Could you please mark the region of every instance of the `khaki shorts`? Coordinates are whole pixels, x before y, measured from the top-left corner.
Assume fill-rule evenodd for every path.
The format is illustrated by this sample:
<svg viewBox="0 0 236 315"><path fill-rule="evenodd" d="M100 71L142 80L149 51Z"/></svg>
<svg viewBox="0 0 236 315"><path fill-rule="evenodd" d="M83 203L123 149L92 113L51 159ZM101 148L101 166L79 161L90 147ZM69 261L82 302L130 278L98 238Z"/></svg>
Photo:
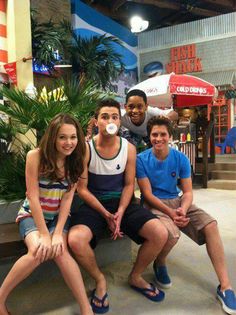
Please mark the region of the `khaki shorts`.
<svg viewBox="0 0 236 315"><path fill-rule="evenodd" d="M200 245L205 244L205 236L202 230L205 226L212 222L216 222L216 220L204 211L193 204L190 207L187 212L186 217L190 218L190 221L186 227L182 228L177 227L176 225L170 217L162 212L156 209L151 208L146 204L144 204L144 207L152 211L152 213L156 215L165 226L169 233L169 239L179 238L181 234L180 230L189 237L195 242ZM176 209L181 206L181 197L171 199L162 199L161 201L165 204L171 208Z"/></svg>

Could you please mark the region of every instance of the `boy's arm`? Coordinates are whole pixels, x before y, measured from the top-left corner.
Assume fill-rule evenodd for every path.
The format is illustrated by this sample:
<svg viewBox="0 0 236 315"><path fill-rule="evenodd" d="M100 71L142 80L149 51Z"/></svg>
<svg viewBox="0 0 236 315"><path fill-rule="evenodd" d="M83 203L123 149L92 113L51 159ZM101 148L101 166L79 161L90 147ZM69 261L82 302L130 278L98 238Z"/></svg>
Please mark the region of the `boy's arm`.
<svg viewBox="0 0 236 315"><path fill-rule="evenodd" d="M177 121L178 119L178 113L173 110L169 112L166 116L168 118L172 121Z"/></svg>
<svg viewBox="0 0 236 315"><path fill-rule="evenodd" d="M178 113L173 110L174 109L166 109L166 110L155 107L150 107L149 105L148 110L151 114L152 116L161 115L165 116L171 120L171 121L175 121L178 120Z"/></svg>
<svg viewBox="0 0 236 315"><path fill-rule="evenodd" d="M149 182L148 178L141 178L143 179L138 179L138 184L146 202L153 208L160 210L171 218L177 226L181 227L185 227L189 222L189 218L186 218L186 213L182 207L182 206L176 209L170 208L166 205L157 197L152 194L150 182Z"/></svg>
<svg viewBox="0 0 236 315"><path fill-rule="evenodd" d="M99 201L88 189L88 164L90 156L89 146L90 145L86 144L86 154L84 162L84 170L78 181L77 187L77 191L80 198L87 204L92 208L97 211L108 221L112 219L113 215L105 209L101 203Z"/></svg>
<svg viewBox="0 0 236 315"><path fill-rule="evenodd" d="M135 173L136 163L136 150L134 146L130 143L128 143L128 155L127 162L125 170L125 174L124 185L121 196L118 211L123 215L133 196L134 192Z"/></svg>
<svg viewBox="0 0 236 315"><path fill-rule="evenodd" d="M163 203L159 198L154 195L153 196L151 185L149 180L146 176L145 178L139 178L137 179L140 190L145 200L151 207L159 210L166 214L173 219L174 217L174 213L173 209L172 209Z"/></svg>
<svg viewBox="0 0 236 315"><path fill-rule="evenodd" d="M115 230L113 234L113 238L114 240L118 237L122 237L123 234L120 230L121 221L126 209L128 206L133 196L134 192L135 171L136 163L136 150L134 146L130 143L128 143L128 155L127 162L125 170L125 174L124 185L121 196L119 206L116 213L115 212L114 218L116 225L116 226Z"/></svg>
<svg viewBox="0 0 236 315"><path fill-rule="evenodd" d="M181 207L183 211L183 212L186 216L186 214L189 208L192 204L193 200L192 186L192 182L191 178L181 178L180 181L181 187L183 194L181 198Z"/></svg>

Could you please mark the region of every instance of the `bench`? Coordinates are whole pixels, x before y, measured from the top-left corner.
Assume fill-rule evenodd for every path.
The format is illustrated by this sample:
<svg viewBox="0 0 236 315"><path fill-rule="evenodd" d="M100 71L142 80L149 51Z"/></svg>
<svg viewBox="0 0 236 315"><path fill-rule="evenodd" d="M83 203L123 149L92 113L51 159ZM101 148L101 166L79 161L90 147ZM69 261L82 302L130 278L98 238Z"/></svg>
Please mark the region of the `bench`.
<svg viewBox="0 0 236 315"><path fill-rule="evenodd" d="M16 223L7 223L5 224L0 224L0 258L3 258L15 256L19 256L26 252L26 248L24 243L21 239L18 231L18 227Z"/></svg>
<svg viewBox="0 0 236 315"><path fill-rule="evenodd" d="M26 252L26 247L23 241L20 237L18 229L18 225L14 221L21 202L17 201L9 204L3 203L5 202L0 203L0 258L17 257L21 255ZM95 250L97 260L100 266L105 266L113 262L120 261L131 261L131 240L127 237L113 241L110 238L110 234L107 230ZM136 202L140 202L138 198L136 198ZM138 190L134 193L138 195Z"/></svg>
<svg viewBox="0 0 236 315"><path fill-rule="evenodd" d="M124 237L115 241L111 240L108 232L106 232L101 240L95 250L97 260L100 266L105 266L113 262L120 261L131 261L131 241L128 237ZM20 256L26 252L26 247L23 241L20 237L18 229L18 225L15 223L8 223L4 224L0 224L0 258L16 257Z"/></svg>

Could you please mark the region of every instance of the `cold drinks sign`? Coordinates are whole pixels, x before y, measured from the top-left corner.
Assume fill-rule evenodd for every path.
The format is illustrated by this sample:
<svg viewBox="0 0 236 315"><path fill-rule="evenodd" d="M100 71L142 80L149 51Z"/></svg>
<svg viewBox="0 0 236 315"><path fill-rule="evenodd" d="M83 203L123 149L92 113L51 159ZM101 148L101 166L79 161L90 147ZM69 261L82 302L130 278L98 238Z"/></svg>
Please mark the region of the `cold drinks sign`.
<svg viewBox="0 0 236 315"><path fill-rule="evenodd" d="M194 72L202 72L202 68L201 59L196 56L196 45L194 44L190 44L192 45L188 45L177 47L171 48L170 53L170 61L166 66L166 72L169 73L173 72L177 74L191 73Z"/></svg>

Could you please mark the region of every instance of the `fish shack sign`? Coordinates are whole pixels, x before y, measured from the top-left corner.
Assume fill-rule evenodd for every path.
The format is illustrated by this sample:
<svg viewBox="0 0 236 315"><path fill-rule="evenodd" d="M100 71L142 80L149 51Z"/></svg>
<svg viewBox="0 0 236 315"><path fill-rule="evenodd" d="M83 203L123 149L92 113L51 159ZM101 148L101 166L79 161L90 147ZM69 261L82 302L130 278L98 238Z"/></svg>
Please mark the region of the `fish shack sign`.
<svg viewBox="0 0 236 315"><path fill-rule="evenodd" d="M201 58L196 57L196 45L194 44L189 44L191 45L187 45L171 48L170 53L170 62L165 66L166 68L166 72L169 73L173 72L177 74L191 73L194 72L202 72L202 67Z"/></svg>

